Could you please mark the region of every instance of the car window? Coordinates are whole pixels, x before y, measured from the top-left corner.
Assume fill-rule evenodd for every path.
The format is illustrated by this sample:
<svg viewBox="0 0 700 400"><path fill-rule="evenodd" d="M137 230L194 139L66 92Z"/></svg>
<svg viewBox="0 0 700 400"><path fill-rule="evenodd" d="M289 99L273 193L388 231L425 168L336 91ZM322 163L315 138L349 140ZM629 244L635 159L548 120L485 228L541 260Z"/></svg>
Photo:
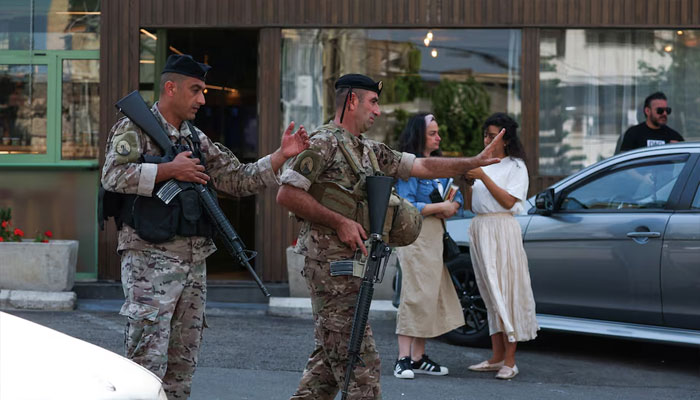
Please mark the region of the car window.
<svg viewBox="0 0 700 400"><path fill-rule="evenodd" d="M696 190L693 201L691 205L691 209L698 210L700 210L700 185L698 185L698 187Z"/></svg>
<svg viewBox="0 0 700 400"><path fill-rule="evenodd" d="M668 161L652 164L634 165L627 168L612 171L584 184L565 194L560 207L563 210L577 210L586 209L607 210L634 209L659 209L665 207L671 192L685 164L685 161Z"/></svg>

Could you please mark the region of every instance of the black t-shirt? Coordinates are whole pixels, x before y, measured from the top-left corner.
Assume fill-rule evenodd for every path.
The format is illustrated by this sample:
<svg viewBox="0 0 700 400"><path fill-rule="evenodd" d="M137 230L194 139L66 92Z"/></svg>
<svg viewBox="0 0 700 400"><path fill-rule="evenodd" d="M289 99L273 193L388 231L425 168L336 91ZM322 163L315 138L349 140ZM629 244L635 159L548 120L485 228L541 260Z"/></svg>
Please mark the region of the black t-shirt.
<svg viewBox="0 0 700 400"><path fill-rule="evenodd" d="M659 145L668 144L671 140L680 141L685 141L679 133L665 125L662 126L658 129L653 129L649 128L645 121L642 123L629 128L625 133L623 137L619 152L645 147L657 146Z"/></svg>

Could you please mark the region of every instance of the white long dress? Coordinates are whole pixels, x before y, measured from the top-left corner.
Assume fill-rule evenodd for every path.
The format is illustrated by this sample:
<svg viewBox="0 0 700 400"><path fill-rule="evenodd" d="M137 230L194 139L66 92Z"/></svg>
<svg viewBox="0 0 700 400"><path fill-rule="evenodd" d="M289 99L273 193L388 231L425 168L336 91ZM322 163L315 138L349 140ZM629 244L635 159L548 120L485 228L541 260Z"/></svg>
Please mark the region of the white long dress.
<svg viewBox="0 0 700 400"><path fill-rule="evenodd" d="M539 329L536 318L534 297L532 292L527 259L522 240L522 232L519 224L513 215L524 212L524 203L529 185L527 169L523 161L517 158L505 157L500 163L487 166L482 168L494 183L521 201L517 203L510 209L503 208L491 194L481 180L476 181L472 190L472 210L478 215L473 218L469 229L471 258L478 287L487 309L490 334L504 332L510 342L533 340Z"/></svg>

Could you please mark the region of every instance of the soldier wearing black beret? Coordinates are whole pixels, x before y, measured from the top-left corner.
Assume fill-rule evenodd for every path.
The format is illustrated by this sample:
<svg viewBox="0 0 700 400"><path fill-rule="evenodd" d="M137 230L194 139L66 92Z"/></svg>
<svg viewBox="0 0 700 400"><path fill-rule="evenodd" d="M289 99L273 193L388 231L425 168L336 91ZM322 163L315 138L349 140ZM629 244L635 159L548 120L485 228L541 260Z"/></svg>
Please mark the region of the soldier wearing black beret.
<svg viewBox="0 0 700 400"><path fill-rule="evenodd" d="M206 74L212 68L209 65L197 62L189 55L180 55L174 54L169 56L163 69L161 74L172 73L176 73L178 74L196 78L202 81L206 81Z"/></svg>
<svg viewBox="0 0 700 400"><path fill-rule="evenodd" d="M163 184L172 179L203 184L234 197L251 195L270 187L277 189L279 183L277 172L286 160L308 147L308 137L303 127L293 134L294 122L290 124L283 135L279 149L253 163L242 163L223 145L213 142L190 122L205 103L205 78L211 66L195 61L190 55L170 55L161 74L159 101L150 109L167 133L171 141L188 145L191 150L180 153L170 162L156 164L143 162L142 154L161 155L159 147L129 119L123 118L114 125L108 139L101 181L104 189L120 199L120 214L118 250L121 256L122 283L126 299L120 313L128 318L125 334L126 356L156 374L163 382L163 387L169 399L185 399L189 396L202 336L206 295L206 257L216 250L212 237L214 226L203 212L204 208L193 190L183 190L166 206L155 194Z"/></svg>
<svg viewBox="0 0 700 400"><path fill-rule="evenodd" d="M278 203L290 209L302 222L295 251L305 256L303 274L311 293L315 325L315 348L308 360L298 387L292 399L334 399L343 382L348 359L348 346L356 301L362 279L354 276L331 276L331 266L335 261L354 260L356 250L368 255L364 244L367 234L362 211L366 206L366 193L360 181L369 175L381 174L406 179L412 176L428 179L461 175L474 168L498 162L492 156L495 146L503 146L502 133L478 156L469 158L450 158L438 157L416 158L413 154L394 151L385 144L367 138L363 135L380 115L379 99L383 83L361 74L349 74L339 78L335 84L335 115L333 120L315 130L311 135L309 149L302 152L290 162L281 177L282 184L277 196ZM363 338L361 357L363 363L355 365L348 392L349 399L375 399L381 397L380 378L380 359L369 326ZM421 215L417 212L397 212L390 223L402 227L401 231L420 231ZM416 215L415 219L402 220L399 215ZM406 245L412 241L405 236L399 239L407 242L399 245ZM393 229L389 233L389 244L392 239Z"/></svg>

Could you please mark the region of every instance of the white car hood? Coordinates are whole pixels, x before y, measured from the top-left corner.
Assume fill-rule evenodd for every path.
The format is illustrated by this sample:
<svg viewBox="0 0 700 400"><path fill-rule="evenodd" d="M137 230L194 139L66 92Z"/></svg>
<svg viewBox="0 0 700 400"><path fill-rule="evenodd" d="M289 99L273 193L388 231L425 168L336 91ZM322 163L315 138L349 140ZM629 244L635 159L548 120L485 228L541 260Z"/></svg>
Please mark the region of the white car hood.
<svg viewBox="0 0 700 400"><path fill-rule="evenodd" d="M37 324L0 311L0 400L26 400L43 399L62 400L137 399L164 399L161 382L154 374L135 363L110 351Z"/></svg>

